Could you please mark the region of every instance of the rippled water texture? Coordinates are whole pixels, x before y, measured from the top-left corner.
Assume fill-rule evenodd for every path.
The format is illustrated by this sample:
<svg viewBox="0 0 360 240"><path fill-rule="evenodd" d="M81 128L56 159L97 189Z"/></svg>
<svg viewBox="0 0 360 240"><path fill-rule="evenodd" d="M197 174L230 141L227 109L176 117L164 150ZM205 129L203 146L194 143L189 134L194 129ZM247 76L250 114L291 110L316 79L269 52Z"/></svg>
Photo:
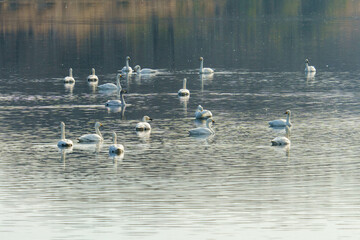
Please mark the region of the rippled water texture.
<svg viewBox="0 0 360 240"><path fill-rule="evenodd" d="M0 239L92 239L355 239L360 233L360 165L359 102L360 98L359 15L360 4L356 1L235 1L230 0L190 1L0 1L0 8L0 183ZM89 84L86 79L94 66L100 84L115 83L117 73L125 64L125 56L131 56L130 66L140 65L160 70L156 76L122 75L121 84L125 90L126 108L105 108L105 101L118 98L117 93L100 91L95 84ZM194 119L194 112L199 104L213 113L215 135L208 137L189 137L188 131L205 123ZM285 117L284 112L291 109L291 146L271 147L271 139L285 135L285 130L268 128L268 121ZM75 140L85 133L93 133L96 120L102 123L103 144L80 144ZM56 144L60 137L60 121L66 122L66 137L75 141L71 149L59 149ZM145 114L153 118L151 133L135 133L135 125ZM124 145L125 153L118 156L108 155L113 130L118 134L118 142ZM215 74L203 76L198 75L199 56L205 57L204 65L215 69ZM179 98L177 94L185 77L191 98ZM318 69L316 74L303 74L305 57ZM63 80L72 66L76 84L64 85Z"/></svg>

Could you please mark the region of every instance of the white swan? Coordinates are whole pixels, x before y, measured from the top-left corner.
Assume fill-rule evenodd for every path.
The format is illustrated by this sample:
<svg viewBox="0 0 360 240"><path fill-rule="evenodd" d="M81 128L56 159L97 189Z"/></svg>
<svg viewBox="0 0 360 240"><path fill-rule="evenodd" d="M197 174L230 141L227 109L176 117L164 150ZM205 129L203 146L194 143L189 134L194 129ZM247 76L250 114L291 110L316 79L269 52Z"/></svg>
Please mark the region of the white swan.
<svg viewBox="0 0 360 240"><path fill-rule="evenodd" d="M103 138L101 133L99 129L101 125L102 126L103 126L100 122L96 122L95 125L95 130L96 134L88 134L84 135L79 138L78 139L79 142L99 142L103 141Z"/></svg>
<svg viewBox="0 0 360 240"><path fill-rule="evenodd" d="M287 114L287 118L286 120L282 119L275 120L268 122L271 128L272 127L281 127L290 126L292 125L290 121L291 112L292 111L288 110L283 114Z"/></svg>
<svg viewBox="0 0 360 240"><path fill-rule="evenodd" d="M97 82L98 80L98 78L95 74L95 70L96 69L92 68L92 74L87 77L87 80L90 82Z"/></svg>
<svg viewBox="0 0 360 240"><path fill-rule="evenodd" d="M214 70L210 68L204 68L203 65L203 61L204 61L203 57L200 57L200 66L199 73L202 74L209 74L214 73Z"/></svg>
<svg viewBox="0 0 360 240"><path fill-rule="evenodd" d="M181 96L186 96L190 95L190 91L187 89L186 88L186 84L187 80L188 79L184 78L183 83L183 88L178 91L178 95Z"/></svg>
<svg viewBox="0 0 360 240"><path fill-rule="evenodd" d="M130 73L134 70L129 66L129 62L130 58L128 55L126 58L126 66L123 67L121 71L125 73Z"/></svg>
<svg viewBox="0 0 360 240"><path fill-rule="evenodd" d="M119 155L124 152L124 146L121 144L117 144L117 135L114 131L112 135L113 139L113 146L112 144L109 148L109 154L117 154Z"/></svg>
<svg viewBox="0 0 360 240"><path fill-rule="evenodd" d="M150 125L147 121L149 120L152 121L152 119L150 117L146 116L143 117L141 122L137 123L136 127L136 131L144 131L151 130L151 126Z"/></svg>
<svg viewBox="0 0 360 240"><path fill-rule="evenodd" d="M305 72L316 72L316 70L314 66L309 66L309 61L307 58L305 61Z"/></svg>
<svg viewBox="0 0 360 240"><path fill-rule="evenodd" d="M215 134L214 130L211 128L210 123L215 123L215 122L212 118L208 118L206 122L206 127L200 127L193 129L189 130L189 135L195 136L202 135L210 135Z"/></svg>
<svg viewBox="0 0 360 240"><path fill-rule="evenodd" d="M200 105L199 104L195 113L195 118L198 119L204 119L211 118L212 116L212 115L211 111L207 110L204 110L202 106Z"/></svg>
<svg viewBox="0 0 360 240"><path fill-rule="evenodd" d="M120 79L122 75L121 74L117 74L116 79L116 83L117 83L116 85L112 83L108 83L97 86L99 87L97 88L103 91L115 90L119 90L119 92L122 88L120 83Z"/></svg>
<svg viewBox="0 0 360 240"><path fill-rule="evenodd" d="M134 70L136 73L143 74L154 74L158 72L158 71L153 69L147 68L141 69L140 65L136 65L134 68Z"/></svg>
<svg viewBox="0 0 360 240"><path fill-rule="evenodd" d="M287 125L286 127L286 135L281 137L277 137L272 140L271 141L272 145L274 146L278 146L289 145L290 143L290 139L289 141L290 135L290 129Z"/></svg>
<svg viewBox="0 0 360 240"><path fill-rule="evenodd" d="M60 123L61 131L61 140L59 140L57 146L61 148L64 147L71 147L73 146L73 142L70 140L65 138L65 123L63 122Z"/></svg>
<svg viewBox="0 0 360 240"><path fill-rule="evenodd" d="M73 71L71 67L69 70L69 76L66 76L64 79L64 83L75 83L75 79L73 77L73 72L72 74Z"/></svg>
<svg viewBox="0 0 360 240"><path fill-rule="evenodd" d="M108 100L105 104L106 107L116 107L125 106L126 104L123 94L126 93L126 90L121 90L120 93L120 100Z"/></svg>

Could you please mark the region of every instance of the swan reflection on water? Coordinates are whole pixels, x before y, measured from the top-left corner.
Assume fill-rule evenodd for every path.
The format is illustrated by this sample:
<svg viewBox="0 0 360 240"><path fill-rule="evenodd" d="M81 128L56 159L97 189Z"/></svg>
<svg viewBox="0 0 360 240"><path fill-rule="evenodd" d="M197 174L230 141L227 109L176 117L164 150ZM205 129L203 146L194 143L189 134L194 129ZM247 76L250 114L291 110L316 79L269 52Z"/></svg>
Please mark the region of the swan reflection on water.
<svg viewBox="0 0 360 240"><path fill-rule="evenodd" d="M115 170L117 170L118 163L119 165L123 160L125 154L124 153L123 151L121 154L111 153L109 153L109 159L112 159L113 165Z"/></svg>
<svg viewBox="0 0 360 240"><path fill-rule="evenodd" d="M59 151L61 155L61 158L60 159L63 164L63 168L65 169L66 165L66 154L72 153L73 151L73 146L69 147L58 147Z"/></svg>
<svg viewBox="0 0 360 240"><path fill-rule="evenodd" d="M185 96L178 96L180 102L183 106L185 116L187 113L187 105L189 101L190 97L189 95Z"/></svg>
<svg viewBox="0 0 360 240"><path fill-rule="evenodd" d="M121 114L123 120L124 118L125 111L126 109L126 105L124 106L107 106L106 108L108 113L118 113L120 112Z"/></svg>
<svg viewBox="0 0 360 240"><path fill-rule="evenodd" d="M74 145L74 148L77 149L88 152L98 153L96 154L100 153L103 146L103 143L101 142L97 142L99 143L83 143Z"/></svg>
<svg viewBox="0 0 360 240"><path fill-rule="evenodd" d="M66 92L71 96L73 95L73 91L75 84L74 82L72 83L64 83L64 87Z"/></svg>
<svg viewBox="0 0 360 240"><path fill-rule="evenodd" d="M96 81L89 81L88 84L89 88L90 88L92 93L96 93L97 85L98 87L98 82Z"/></svg>
<svg viewBox="0 0 360 240"><path fill-rule="evenodd" d="M212 74L200 74L201 88L201 92L205 91L204 90L204 84L207 80L208 82L213 80L214 76L214 73L210 73Z"/></svg>

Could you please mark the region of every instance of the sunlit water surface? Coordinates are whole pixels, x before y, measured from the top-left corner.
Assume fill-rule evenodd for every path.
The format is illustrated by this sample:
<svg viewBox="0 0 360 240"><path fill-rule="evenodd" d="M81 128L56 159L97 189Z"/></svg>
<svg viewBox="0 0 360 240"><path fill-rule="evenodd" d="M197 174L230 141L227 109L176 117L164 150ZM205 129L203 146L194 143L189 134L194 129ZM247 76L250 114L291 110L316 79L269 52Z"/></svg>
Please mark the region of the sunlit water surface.
<svg viewBox="0 0 360 240"><path fill-rule="evenodd" d="M336 8L334 12L325 11L326 21L318 15L291 17L291 6L300 8L299 1L289 7L290 15L271 10L253 18L251 8L247 10L236 3L248 1L207 1L205 11L197 4L194 12L185 10L192 7L174 0L168 6L161 1L147 1L140 6L113 1L85 3L54 1L46 5L12 5L4 1L0 10L5 24L1 25L0 78L0 239L13 239L113 239L352 239L360 235L360 187L359 80L358 19L351 14L353 1L344 1L348 9ZM91 68L96 67L100 83L113 82L127 55L132 57L131 67L137 63L160 70L159 74L151 77L131 75L121 77L121 84L127 91L125 98L128 105L122 109L106 109L105 101L118 98L116 92L100 92L96 85L89 85L86 80ZM204 123L194 121L194 112L199 104L213 112L215 135L205 138L188 137L188 131ZM271 139L285 134L284 129L269 129L268 121L285 117L284 112L288 109L292 111L291 146L271 147ZM103 124L101 131L105 139L102 145L80 144L75 140L85 133L93 133L96 120ZM60 121L66 122L66 136L75 143L72 149L60 150L56 144L60 137ZM118 134L118 141L126 147L122 156L109 156L108 151L113 130ZM135 125L145 115L153 117L151 134L135 133ZM215 69L215 75L203 76L197 74L199 56L204 56L206 65ZM306 56L318 69L317 75L304 75L303 70ZM191 92L190 98L179 98L176 93L182 86L183 78L187 78L187 87ZM64 85L62 81L70 66L74 68L75 85ZM250 15L244 16L235 9L242 9ZM169 10L174 16L161 14ZM332 0L325 4L331 9Z"/></svg>

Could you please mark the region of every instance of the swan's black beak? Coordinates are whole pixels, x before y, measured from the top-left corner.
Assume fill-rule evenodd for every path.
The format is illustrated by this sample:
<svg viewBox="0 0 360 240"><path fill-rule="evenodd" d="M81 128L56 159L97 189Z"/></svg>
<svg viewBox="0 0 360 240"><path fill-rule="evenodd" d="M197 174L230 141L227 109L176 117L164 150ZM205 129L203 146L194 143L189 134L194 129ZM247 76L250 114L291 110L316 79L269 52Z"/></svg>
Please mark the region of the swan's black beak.
<svg viewBox="0 0 360 240"><path fill-rule="evenodd" d="M151 121L154 119L150 118L148 119Z"/></svg>
<svg viewBox="0 0 360 240"><path fill-rule="evenodd" d="M287 111L283 114L288 114L288 111Z"/></svg>

